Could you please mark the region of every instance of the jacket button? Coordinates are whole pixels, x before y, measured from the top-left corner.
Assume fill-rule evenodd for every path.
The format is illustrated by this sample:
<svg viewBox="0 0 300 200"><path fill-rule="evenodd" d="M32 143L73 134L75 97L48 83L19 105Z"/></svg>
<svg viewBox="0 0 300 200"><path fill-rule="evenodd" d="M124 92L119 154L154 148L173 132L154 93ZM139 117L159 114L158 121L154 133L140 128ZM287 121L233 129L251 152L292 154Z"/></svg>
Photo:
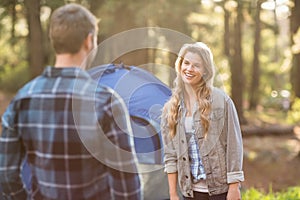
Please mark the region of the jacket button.
<svg viewBox="0 0 300 200"><path fill-rule="evenodd" d="M182 143L184 143L184 140L181 140Z"/></svg>
<svg viewBox="0 0 300 200"><path fill-rule="evenodd" d="M187 158L183 157L183 160L186 161L186 159Z"/></svg>
<svg viewBox="0 0 300 200"><path fill-rule="evenodd" d="M190 177L186 175L185 178L188 179Z"/></svg>
<svg viewBox="0 0 300 200"><path fill-rule="evenodd" d="M187 192L188 196L192 196L190 195L192 194L188 193Z"/></svg>

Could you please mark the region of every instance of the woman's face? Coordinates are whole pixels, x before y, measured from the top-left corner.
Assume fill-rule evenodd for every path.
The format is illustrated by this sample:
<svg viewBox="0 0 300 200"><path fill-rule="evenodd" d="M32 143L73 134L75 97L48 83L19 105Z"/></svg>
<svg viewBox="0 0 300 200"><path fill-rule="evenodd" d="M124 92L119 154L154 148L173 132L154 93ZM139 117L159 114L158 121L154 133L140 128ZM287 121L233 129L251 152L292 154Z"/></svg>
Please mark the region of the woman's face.
<svg viewBox="0 0 300 200"><path fill-rule="evenodd" d="M187 52L184 57L183 60L181 67L181 77L184 83L189 85L193 87L195 87L200 81L205 72L205 68L203 65L203 64L202 60L198 54L190 52Z"/></svg>

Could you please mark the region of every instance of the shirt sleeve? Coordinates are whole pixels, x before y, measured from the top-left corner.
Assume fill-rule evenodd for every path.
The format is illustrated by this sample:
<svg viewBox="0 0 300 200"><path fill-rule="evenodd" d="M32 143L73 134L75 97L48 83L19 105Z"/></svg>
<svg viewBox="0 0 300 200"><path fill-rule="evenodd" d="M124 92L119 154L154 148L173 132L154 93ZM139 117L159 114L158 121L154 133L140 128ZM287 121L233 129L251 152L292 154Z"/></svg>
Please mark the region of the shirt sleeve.
<svg viewBox="0 0 300 200"><path fill-rule="evenodd" d="M24 147L22 141L19 136L19 134L15 126L16 113L13 108L14 106L13 101L8 107L2 117L2 131L0 139L0 185L4 199L26 199L27 193L23 184L20 174L21 165L24 155Z"/></svg>
<svg viewBox="0 0 300 200"><path fill-rule="evenodd" d="M166 118L163 117L161 121L161 131L164 149L164 156L165 170L164 168L165 173L173 173L177 172L177 156L175 148L173 142L172 138L170 136L169 131L169 127L168 127Z"/></svg>
<svg viewBox="0 0 300 200"><path fill-rule="evenodd" d="M114 92L110 101L104 109L105 111L104 117L101 123L103 128L104 133L108 140L103 143L105 147L106 154L105 155L105 163L109 170L110 178L111 192L113 199L141 199L142 194L141 187L140 179L137 167L137 159L136 154L134 148L133 135L129 117L128 111L122 99Z"/></svg>
<svg viewBox="0 0 300 200"><path fill-rule="evenodd" d="M230 183L240 182L244 181L243 164L243 145L241 131L238 116L233 101L229 98L227 101L227 118L226 122L227 130L227 182Z"/></svg>

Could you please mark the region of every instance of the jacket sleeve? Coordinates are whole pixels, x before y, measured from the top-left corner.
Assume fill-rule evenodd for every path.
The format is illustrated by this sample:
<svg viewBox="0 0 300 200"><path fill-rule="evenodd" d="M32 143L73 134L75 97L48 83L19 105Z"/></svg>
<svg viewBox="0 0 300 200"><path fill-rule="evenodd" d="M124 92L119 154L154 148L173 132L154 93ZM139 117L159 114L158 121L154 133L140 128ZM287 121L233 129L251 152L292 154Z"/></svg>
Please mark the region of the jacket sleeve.
<svg viewBox="0 0 300 200"><path fill-rule="evenodd" d="M228 98L226 104L227 115L226 117L225 126L227 126L227 182L230 183L240 182L244 181L243 164L243 147L242 136L238 117L236 109L233 102L230 98Z"/></svg>
<svg viewBox="0 0 300 200"><path fill-rule="evenodd" d="M5 199L26 199L27 193L23 184L20 174L20 169L22 161L24 154L23 149L24 149L23 145L16 128L15 127L15 123L14 121L15 117L15 113L13 109L13 103L11 103L2 117L2 131L0 139L0 189L2 189L2 194Z"/></svg>
<svg viewBox="0 0 300 200"><path fill-rule="evenodd" d="M163 117L161 121L161 130L163 143L164 149L164 161L165 167L164 171L167 173L173 173L177 172L177 156L176 151L174 147L173 139L170 137L169 132L169 128L167 124L167 121L165 117Z"/></svg>

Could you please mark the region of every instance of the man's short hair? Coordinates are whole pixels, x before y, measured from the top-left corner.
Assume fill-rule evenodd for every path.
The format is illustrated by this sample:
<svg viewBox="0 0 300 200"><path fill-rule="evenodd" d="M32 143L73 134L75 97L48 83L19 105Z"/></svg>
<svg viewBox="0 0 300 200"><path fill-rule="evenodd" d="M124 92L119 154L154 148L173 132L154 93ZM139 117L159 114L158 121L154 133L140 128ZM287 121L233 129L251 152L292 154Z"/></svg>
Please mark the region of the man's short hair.
<svg viewBox="0 0 300 200"><path fill-rule="evenodd" d="M49 36L54 49L57 54L68 53L72 54L77 53L80 49L84 41L89 34L97 34L98 31L97 26L98 21L96 18L89 10L82 6L77 4L72 3L61 7L55 10L52 14L50 21L50 25Z"/></svg>

